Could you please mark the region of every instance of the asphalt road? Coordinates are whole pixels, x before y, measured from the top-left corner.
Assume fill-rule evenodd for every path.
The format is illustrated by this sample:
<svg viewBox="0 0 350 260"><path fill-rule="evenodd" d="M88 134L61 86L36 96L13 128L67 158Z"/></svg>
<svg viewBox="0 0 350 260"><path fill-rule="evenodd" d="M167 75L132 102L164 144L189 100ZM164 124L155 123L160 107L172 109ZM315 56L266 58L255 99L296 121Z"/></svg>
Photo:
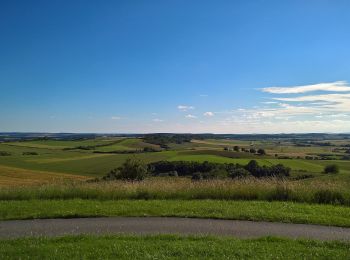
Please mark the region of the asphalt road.
<svg viewBox="0 0 350 260"><path fill-rule="evenodd" d="M253 238L265 236L273 236L293 238L306 238L322 240L346 240L350 241L350 228L332 227L317 225L279 223L210 219L179 218L163 217L105 217L101 218L85 218L63 219L47 219L25 220L0 221L0 238L14 238L36 236L46 236L50 237L54 236L88 234L118 234L122 233L129 234L174 234L197 235L217 235L232 236L240 238Z"/></svg>

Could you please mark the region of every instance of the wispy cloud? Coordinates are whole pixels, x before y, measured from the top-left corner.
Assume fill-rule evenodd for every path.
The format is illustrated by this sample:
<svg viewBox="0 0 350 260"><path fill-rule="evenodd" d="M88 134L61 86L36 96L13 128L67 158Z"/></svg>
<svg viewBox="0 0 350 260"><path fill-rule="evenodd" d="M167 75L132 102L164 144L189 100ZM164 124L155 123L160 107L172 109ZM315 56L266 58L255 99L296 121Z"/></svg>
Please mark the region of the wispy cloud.
<svg viewBox="0 0 350 260"><path fill-rule="evenodd" d="M118 116L112 116L111 119L114 120L120 120L122 118Z"/></svg>
<svg viewBox="0 0 350 260"><path fill-rule="evenodd" d="M193 106L183 105L178 105L177 108L181 111L185 111L192 110L195 108Z"/></svg>
<svg viewBox="0 0 350 260"><path fill-rule="evenodd" d="M186 115L185 117L189 119L193 119L197 118L197 116L190 114Z"/></svg>
<svg viewBox="0 0 350 260"><path fill-rule="evenodd" d="M347 94L334 94L316 95L312 95L293 97L288 97L274 98L274 100L277 100L285 102L299 102L307 104L308 107L317 107L317 108L325 110L325 112L350 112L350 93L345 93Z"/></svg>
<svg viewBox="0 0 350 260"><path fill-rule="evenodd" d="M164 120L157 118L152 119L153 122L163 122Z"/></svg>
<svg viewBox="0 0 350 260"><path fill-rule="evenodd" d="M313 85L292 87L288 88L274 88L262 89L263 92L274 94L279 94L279 97L273 96L268 100L261 102L262 107L240 108L236 109L226 114L226 118L220 118L218 122L223 128L236 125L251 129L257 132L269 132L294 132L317 131L345 131L350 125L350 87L345 81L339 81L332 83L322 83ZM315 91L324 91L329 93L320 94ZM311 94L305 94L314 91L317 93ZM292 97L288 94L294 94Z"/></svg>
<svg viewBox="0 0 350 260"><path fill-rule="evenodd" d="M205 112L203 115L207 117L211 117L215 115L214 114L213 112Z"/></svg>
<svg viewBox="0 0 350 260"><path fill-rule="evenodd" d="M325 83L321 83L310 85L306 85L287 87L271 87L263 88L262 91L264 92L276 94L298 94L316 91L320 91L339 92L350 92L350 84L345 81L335 81L337 82Z"/></svg>

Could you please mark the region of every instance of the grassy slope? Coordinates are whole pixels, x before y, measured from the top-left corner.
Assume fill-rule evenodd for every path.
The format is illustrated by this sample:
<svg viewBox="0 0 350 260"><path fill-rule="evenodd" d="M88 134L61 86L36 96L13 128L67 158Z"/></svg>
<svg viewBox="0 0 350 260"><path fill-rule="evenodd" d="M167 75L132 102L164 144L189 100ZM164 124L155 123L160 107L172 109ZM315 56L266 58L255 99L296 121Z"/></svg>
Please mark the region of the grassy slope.
<svg viewBox="0 0 350 260"><path fill-rule="evenodd" d="M341 242L319 242L308 240L297 240L273 238L247 239L238 239L225 237L161 235L155 236L131 236L120 235L116 236L70 236L58 238L31 238L11 240L2 240L0 244L0 250L2 253L2 259L25 259L29 258L44 259L346 259L350 257L350 247L349 243Z"/></svg>
<svg viewBox="0 0 350 260"><path fill-rule="evenodd" d="M104 236L100 237L94 236L70 236L59 238L32 238L2 241L0 244L0 250L3 254L4 259L22 258L63 259L175 259L345 259L350 257L350 248L348 243L334 242L319 242L308 240L296 240L273 238L247 239L237 239L225 237L191 236L160 235L156 236L120 236Z"/></svg>
<svg viewBox="0 0 350 260"><path fill-rule="evenodd" d="M84 200L77 199L73 200L40 200L18 201L0 201L0 220L17 219L50 218L85 217L110 216L165 216L188 217L211 218L246 220L267 221L317 224L350 227L350 208L341 206L321 205L286 202L243 201L194 200L189 200L185 201L179 200L126 200L112 201Z"/></svg>
<svg viewBox="0 0 350 260"><path fill-rule="evenodd" d="M135 138L131 138L129 139L125 139L115 144L101 147L99 147L95 150L98 151L106 152L117 151L122 151L139 150L144 148L147 147L155 149L159 149L161 148L157 145L149 144L142 141L142 139Z"/></svg>
<svg viewBox="0 0 350 260"><path fill-rule="evenodd" d="M110 170L119 166L129 157L136 157L146 162L161 160L164 160L171 157L176 153L171 151L167 152L147 153L133 155L127 154L95 154L91 151L67 151L38 148L31 148L7 145L5 144L0 144L0 151L6 151L11 153L11 156L0 156L0 165L33 170L49 171L82 175L97 176L102 176L109 172ZM23 152L36 152L40 155L26 156L22 155Z"/></svg>

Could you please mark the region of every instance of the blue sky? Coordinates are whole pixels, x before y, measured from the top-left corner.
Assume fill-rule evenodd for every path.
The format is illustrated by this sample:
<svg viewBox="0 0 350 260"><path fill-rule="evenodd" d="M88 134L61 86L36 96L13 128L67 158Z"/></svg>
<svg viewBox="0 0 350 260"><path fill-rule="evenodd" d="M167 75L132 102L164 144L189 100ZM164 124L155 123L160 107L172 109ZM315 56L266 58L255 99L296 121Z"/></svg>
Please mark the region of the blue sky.
<svg viewBox="0 0 350 260"><path fill-rule="evenodd" d="M149 132L277 133L302 132L350 132L350 28L350 1L297 0L291 1L66 1L28 1L5 0L0 2L0 131L96 132L124 133Z"/></svg>

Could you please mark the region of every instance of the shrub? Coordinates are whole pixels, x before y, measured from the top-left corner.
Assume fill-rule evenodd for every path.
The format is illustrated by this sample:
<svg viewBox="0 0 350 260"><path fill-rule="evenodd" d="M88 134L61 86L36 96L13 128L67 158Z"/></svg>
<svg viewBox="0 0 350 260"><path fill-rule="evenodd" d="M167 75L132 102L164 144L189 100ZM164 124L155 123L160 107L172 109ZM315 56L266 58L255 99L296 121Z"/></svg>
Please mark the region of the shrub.
<svg viewBox="0 0 350 260"><path fill-rule="evenodd" d="M264 149L258 149L257 153L260 155L266 155L266 153Z"/></svg>
<svg viewBox="0 0 350 260"><path fill-rule="evenodd" d="M11 153L4 151L0 151L0 156L10 156L11 154Z"/></svg>
<svg viewBox="0 0 350 260"><path fill-rule="evenodd" d="M256 152L257 151L253 148L250 148L249 152L255 154Z"/></svg>
<svg viewBox="0 0 350 260"><path fill-rule="evenodd" d="M115 179L124 180L135 180L139 181L144 179L148 171L147 166L139 160L133 159L128 158L123 164L121 167L112 170L108 175L103 178L105 180L117 180Z"/></svg>
<svg viewBox="0 0 350 260"><path fill-rule="evenodd" d="M250 172L243 168L237 168L233 169L233 170L229 172L229 176L232 178L241 178L246 177L250 175Z"/></svg>
<svg viewBox="0 0 350 260"><path fill-rule="evenodd" d="M156 152L159 151L151 147L144 147L143 150L143 152Z"/></svg>
<svg viewBox="0 0 350 260"><path fill-rule="evenodd" d="M291 169L281 164L274 165L269 167L265 166L260 167L256 160L251 160L245 167L245 169L251 173L254 177L272 177L270 176L277 177L282 177L289 176L290 174Z"/></svg>
<svg viewBox="0 0 350 260"><path fill-rule="evenodd" d="M200 172L196 172L192 174L192 180L195 181L199 181L203 179L203 177L201 173Z"/></svg>
<svg viewBox="0 0 350 260"><path fill-rule="evenodd" d="M329 174L334 174L339 173L339 166L334 164L330 165L325 166L324 171L324 173Z"/></svg>
<svg viewBox="0 0 350 260"><path fill-rule="evenodd" d="M215 179L224 178L228 176L228 171L222 168L216 168L208 172L203 172L202 175L203 179Z"/></svg>
<svg viewBox="0 0 350 260"><path fill-rule="evenodd" d="M163 177L178 177L178 175L177 171L169 171L171 172L160 173L156 176Z"/></svg>
<svg viewBox="0 0 350 260"><path fill-rule="evenodd" d="M38 153L36 152L23 152L22 155L38 155Z"/></svg>
<svg viewBox="0 0 350 260"><path fill-rule="evenodd" d="M327 204L344 204L345 202L345 200L343 196L340 192L327 190L319 190L321 191L317 191L314 196L314 200L316 203Z"/></svg>
<svg viewBox="0 0 350 260"><path fill-rule="evenodd" d="M256 172L259 167L259 166L256 160L251 160L245 167L246 170L253 174L253 172Z"/></svg>

